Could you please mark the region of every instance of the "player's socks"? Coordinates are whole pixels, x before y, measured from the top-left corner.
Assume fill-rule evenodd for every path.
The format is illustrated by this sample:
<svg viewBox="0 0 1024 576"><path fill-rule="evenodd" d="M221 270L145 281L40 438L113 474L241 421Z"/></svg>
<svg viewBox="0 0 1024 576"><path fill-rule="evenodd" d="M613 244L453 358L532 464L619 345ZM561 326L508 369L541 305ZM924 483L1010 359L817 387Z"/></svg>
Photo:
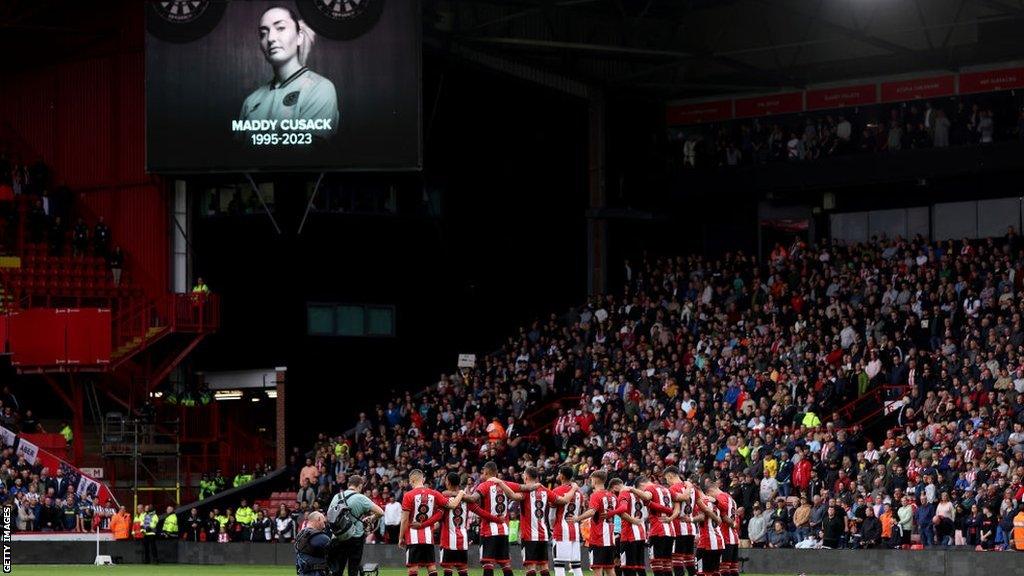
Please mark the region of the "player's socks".
<svg viewBox="0 0 1024 576"><path fill-rule="evenodd" d="M483 567L483 576L494 576L494 572L493 565L491 564L483 564L482 569Z"/></svg>
<svg viewBox="0 0 1024 576"><path fill-rule="evenodd" d="M560 563L555 563L554 570L555 576L566 576L566 567Z"/></svg>
<svg viewBox="0 0 1024 576"><path fill-rule="evenodd" d="M513 576L513 571L511 567L512 566L507 565L502 567L502 570L503 576Z"/></svg>
<svg viewBox="0 0 1024 576"><path fill-rule="evenodd" d="M468 568L459 568L458 571L458 576L468 576Z"/></svg>

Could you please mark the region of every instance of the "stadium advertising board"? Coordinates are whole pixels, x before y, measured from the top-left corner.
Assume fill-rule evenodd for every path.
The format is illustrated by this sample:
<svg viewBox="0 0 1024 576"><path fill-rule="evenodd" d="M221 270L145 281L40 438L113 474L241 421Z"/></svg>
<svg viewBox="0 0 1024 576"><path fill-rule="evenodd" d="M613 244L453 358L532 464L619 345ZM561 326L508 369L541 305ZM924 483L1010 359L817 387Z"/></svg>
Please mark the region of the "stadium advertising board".
<svg viewBox="0 0 1024 576"><path fill-rule="evenodd" d="M778 114L798 113L803 111L803 92L798 92L789 93L738 99L735 102L735 114L736 118L763 116Z"/></svg>
<svg viewBox="0 0 1024 576"><path fill-rule="evenodd" d="M150 172L180 173L195 172L402 169L418 169L421 164L420 113L420 12L417 0L250 0L164 0L146 2L146 68L147 168Z"/></svg>

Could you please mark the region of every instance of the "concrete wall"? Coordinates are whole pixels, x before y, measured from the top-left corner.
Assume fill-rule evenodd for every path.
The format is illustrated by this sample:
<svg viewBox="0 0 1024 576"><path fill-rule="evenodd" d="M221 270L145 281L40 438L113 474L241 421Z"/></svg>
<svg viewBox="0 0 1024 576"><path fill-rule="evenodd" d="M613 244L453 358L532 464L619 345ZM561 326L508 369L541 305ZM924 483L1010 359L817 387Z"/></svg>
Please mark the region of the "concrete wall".
<svg viewBox="0 0 1024 576"><path fill-rule="evenodd" d="M991 574L997 576L1024 576L1024 556L1013 552L987 553L964 550L895 551L885 550L762 550L744 549L739 554L750 559L744 565L744 572L763 574L836 574L844 576L961 576L973 574ZM290 544L281 544L158 542L161 563L191 564L294 565L294 551ZM77 564L92 563L95 555L95 542L14 542L12 551L14 564ZM374 563L390 567L404 566L404 552L395 546L367 545L364 555L364 563ZM101 543L100 553L111 555L118 563L140 563L143 558L141 544L133 542ZM521 569L521 558L518 547L513 547L512 553L514 568ZM479 551L472 546L469 554L472 566L478 566Z"/></svg>

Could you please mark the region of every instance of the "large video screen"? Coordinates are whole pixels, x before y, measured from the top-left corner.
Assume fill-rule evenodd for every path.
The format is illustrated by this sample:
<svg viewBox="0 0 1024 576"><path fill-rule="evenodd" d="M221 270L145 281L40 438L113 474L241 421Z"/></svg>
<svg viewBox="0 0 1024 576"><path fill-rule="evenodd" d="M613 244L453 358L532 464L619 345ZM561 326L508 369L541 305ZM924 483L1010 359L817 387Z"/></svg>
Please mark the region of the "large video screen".
<svg viewBox="0 0 1024 576"><path fill-rule="evenodd" d="M151 172L184 173L188 172L382 170L418 169L421 165L420 110L420 9L418 0L168 0L146 2L146 57L147 169Z"/></svg>

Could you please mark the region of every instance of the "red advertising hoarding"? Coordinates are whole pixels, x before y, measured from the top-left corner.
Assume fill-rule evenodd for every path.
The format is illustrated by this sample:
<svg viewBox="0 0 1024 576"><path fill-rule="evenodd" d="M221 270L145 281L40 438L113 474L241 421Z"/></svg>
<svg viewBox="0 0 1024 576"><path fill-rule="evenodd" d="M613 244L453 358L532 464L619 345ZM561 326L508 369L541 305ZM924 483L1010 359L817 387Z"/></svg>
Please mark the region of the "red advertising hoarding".
<svg viewBox="0 0 1024 576"><path fill-rule="evenodd" d="M806 91L806 110L815 110L870 105L878 102L877 87L874 83L855 86L847 86Z"/></svg>
<svg viewBox="0 0 1024 576"><path fill-rule="evenodd" d="M732 119L732 100L721 100L689 104L683 104L669 105L666 112L666 118L668 125L688 125Z"/></svg>
<svg viewBox="0 0 1024 576"><path fill-rule="evenodd" d="M963 94L998 91L1013 89L1024 87L1024 67L978 72L961 73L960 77L959 92Z"/></svg>
<svg viewBox="0 0 1024 576"><path fill-rule="evenodd" d="M736 117L746 117L796 113L803 111L803 93L799 92L739 99L735 100L735 111Z"/></svg>
<svg viewBox="0 0 1024 576"><path fill-rule="evenodd" d="M940 76L901 81L885 82L881 84L881 102L895 102L927 98L932 98L952 95L955 91L955 75L950 75Z"/></svg>

